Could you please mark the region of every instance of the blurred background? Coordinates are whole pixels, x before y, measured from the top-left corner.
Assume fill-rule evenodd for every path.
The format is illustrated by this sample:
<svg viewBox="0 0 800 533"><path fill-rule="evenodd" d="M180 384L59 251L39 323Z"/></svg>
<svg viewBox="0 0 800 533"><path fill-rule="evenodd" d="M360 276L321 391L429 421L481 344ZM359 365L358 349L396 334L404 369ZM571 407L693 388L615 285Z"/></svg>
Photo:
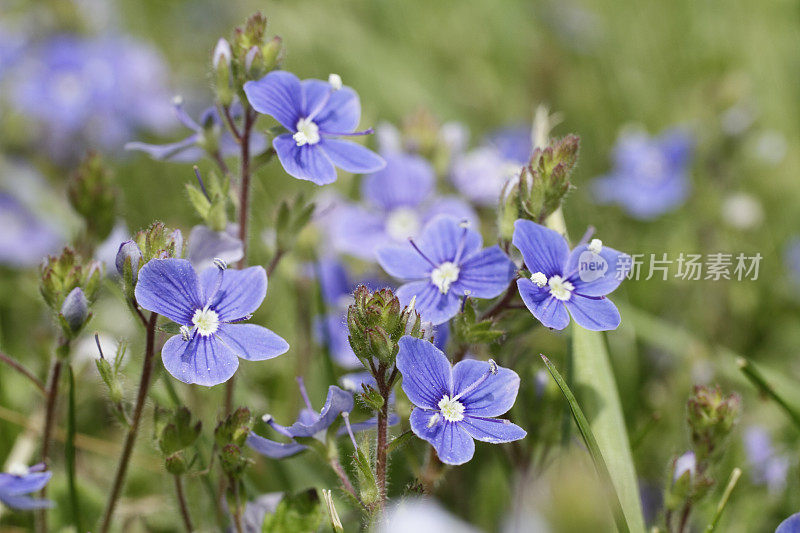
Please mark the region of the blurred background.
<svg viewBox="0 0 800 533"><path fill-rule="evenodd" d="M405 132L459 122L470 132L465 151L481 146L486 135L500 128L530 124L536 105L545 104L562 118L552 135L579 134L580 158L564 213L574 241L591 225L606 244L630 254L730 254L762 255L757 280L683 280L673 262L668 278L628 280L614 295L624 322L607 336L649 521L658 520L662 490L669 481L671 460L688 448L685 405L694 384L714 384L742 396L743 416L728 443L717 484L695 514L709 518L733 466L745 470L721 524L720 531L771 531L783 518L800 509L799 431L776 405L762 398L736 368L738 354L758 363L790 402L800 405L800 304L800 149L800 7L793 1L648 0L460 1L312 0L214 2L210 0L0 0L0 347L44 378L54 341L52 320L37 291L40 257L58 250L82 230L66 199L67 178L88 151L97 151L112 170L121 200L114 237L93 252L111 271L118 242L157 219L187 234L199 222L186 198L185 184L194 180L191 164L157 161L123 148L128 141L172 142L188 135L172 114L173 96L180 95L193 118L213 101L210 61L215 42L258 9L269 18L269 32L282 36L286 51L283 67L306 79L336 73L362 97L362 127L391 123ZM535 520L554 532L607 530L612 526L588 456L573 435L564 437L565 406L553 384L543 378L539 351L561 362L567 349L565 336L539 329L526 312L502 320L509 335L487 351L515 361L524 384L512 415L530 434L518 450L480 444L471 464L448 471L436 494L450 512L489 532ZM255 318L290 341L291 353L268 364L242 363L236 400L258 413L269 412L288 425L302 404L292 376L305 375L313 403L321 406L328 377L318 363L323 352L313 337L316 289L306 266L318 256L323 231L312 225L270 280L269 296ZM78 394L79 468L84 511L93 518L99 514L122 433L107 408L106 393L94 367L94 330L112 347L121 339L128 340L126 397L132 400L140 367L142 338L110 275L84 338L73 353L82 385ZM632 131L651 136L681 130L691 146L684 171L688 186L681 200L649 217L634 216L623 202L600 203L592 181L625 167L619 139ZM160 467L146 421L118 518L129 531L177 531L171 484ZM261 168L253 184L251 264L267 264L271 258L270 231L278 203L301 192L319 194L318 186L291 179L276 162ZM43 406L27 382L0 365L0 462L18 456ZM282 462L257 457L248 477L249 495L335 483L315 458L305 455ZM211 431L224 390L181 387L181 396ZM392 493L399 496L413 481L413 467L424 458L425 444L418 440L392 466ZM212 524L202 487L188 484L196 522ZM341 175L333 189L345 198L358 199L359 176ZM477 207L487 243L497 238L493 207ZM25 528L32 522L27 515L3 513L0 524ZM440 192L456 192L448 165L438 168ZM51 496L65 499L64 477L55 475ZM343 258L356 273L375 271L367 264ZM153 397L169 405L166 389L157 382ZM517 454L537 457L521 468Z"/></svg>

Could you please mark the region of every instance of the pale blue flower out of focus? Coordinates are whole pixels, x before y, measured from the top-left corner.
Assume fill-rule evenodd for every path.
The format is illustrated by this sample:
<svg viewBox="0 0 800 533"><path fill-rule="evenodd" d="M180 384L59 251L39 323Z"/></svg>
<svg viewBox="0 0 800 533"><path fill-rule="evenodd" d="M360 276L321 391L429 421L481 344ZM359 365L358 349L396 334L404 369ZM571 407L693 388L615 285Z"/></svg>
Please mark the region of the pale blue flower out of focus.
<svg viewBox="0 0 800 533"><path fill-rule="evenodd" d="M238 155L240 151L240 146L220 118L217 108L213 106L207 108L202 112L198 124L184 111L182 99L178 98L173 103L174 113L178 121L194 133L181 140L176 142L164 144L152 144L141 142L130 142L125 145L125 149L146 152L152 159L184 163L195 163L204 157L206 153L205 144L216 145L221 158ZM250 153L256 155L264 151L268 146L266 137L259 132L252 132L250 136ZM242 115L242 106L237 102L230 107L231 119L237 120Z"/></svg>
<svg viewBox="0 0 800 533"><path fill-rule="evenodd" d="M28 495L42 489L50 480L52 473L44 471L46 466L42 463L29 468L21 468L19 472L7 473L0 473L0 503L12 508L23 510L28 510L53 507L53 501L33 498Z"/></svg>
<svg viewBox="0 0 800 533"><path fill-rule="evenodd" d="M521 252L527 268L531 273L531 278L520 278L517 282L520 295L531 313L546 327L560 330L566 328L570 321L570 313L578 324L586 329L598 331L616 329L620 323L620 316L616 307L606 296L618 287L631 267L630 257L614 249L604 246L599 239L593 239L591 243L579 245L570 252L569 247L563 236L551 229L527 220L516 220L512 242Z"/></svg>
<svg viewBox="0 0 800 533"><path fill-rule="evenodd" d="M657 137L650 137L643 133L626 133L621 135L614 150L614 168L609 174L595 179L592 185L595 200L599 203L611 203L619 205L631 216L638 219L653 219L675 209L684 203L690 191L690 184L688 174L693 146L693 139L689 134L681 130L670 130Z"/></svg>
<svg viewBox="0 0 800 533"><path fill-rule="evenodd" d="M254 324L241 324L258 309L265 297L267 288L267 277L263 267L257 266L241 270L229 270L217 267L207 268L199 277L188 260L171 258L151 260L139 270L135 292L136 300L141 307L164 316L181 325L181 333L168 339L162 350L162 360L167 371L180 381L208 386L220 384L231 378L237 370L240 358L252 361L271 359L286 352L290 347L285 340L268 329Z"/></svg>
<svg viewBox="0 0 800 533"><path fill-rule="evenodd" d="M452 366L443 352L427 341L406 336L399 340L400 349L397 358L397 367L403 376L402 388L415 407L410 416L410 424L414 434L432 444L443 463L454 465L463 464L473 457L475 446L473 439L491 443L506 443L524 438L527 434L523 429L507 420L497 418L511 409L516 399L520 383L519 376L512 370L499 367L492 361L463 360Z"/></svg>
<svg viewBox="0 0 800 533"><path fill-rule="evenodd" d="M362 205L347 204L338 208L332 218L330 229L334 247L339 251L367 260L374 260L376 251L382 246L404 243L410 238L417 237L426 223L439 215L448 215L477 224L476 214L468 203L455 197L440 197L435 194L435 172L429 162L420 156L399 152L385 153L387 164L381 171L365 177L361 185Z"/></svg>
<svg viewBox="0 0 800 533"><path fill-rule="evenodd" d="M754 483L766 486L771 493L780 494L785 488L790 465L789 456L778 454L775 449L769 434L762 426L752 426L747 428L743 437L747 459L751 467L750 471Z"/></svg>
<svg viewBox="0 0 800 533"><path fill-rule="evenodd" d="M482 250L482 239L479 233L469 228L469 224L446 216L435 218L426 226L417 242L411 241L404 246L389 246L379 249L377 254L379 263L387 273L406 282L395 293L403 306L409 306L414 298L416 309L423 319L437 325L447 321L458 313L462 299L466 296L483 299L496 297L506 288L516 272L516 267L497 245Z"/></svg>
<svg viewBox="0 0 800 533"><path fill-rule="evenodd" d="M39 264L44 257L58 250L64 241L62 236L32 212L14 197L6 193L0 192L0 250L0 264L8 265L14 267L30 267Z"/></svg>
<svg viewBox="0 0 800 533"><path fill-rule="evenodd" d="M337 139L343 136L357 136L372 133L372 130L355 131L360 119L361 108L358 96L352 88L341 85L341 78L332 75L329 82L312 79L301 81L293 74L285 71L273 71L259 80L245 83L244 90L250 103L257 112L270 115L289 131L273 139L273 146L285 171L293 177L323 185L333 183L337 178L337 167L351 173L368 173L377 171L385 166L385 161L372 151L354 142Z"/></svg>
<svg viewBox="0 0 800 533"><path fill-rule="evenodd" d="M193 227L189 234L186 252L186 257L198 272L213 266L215 259L220 259L227 264L232 264L244 258L244 248L242 242L238 237L239 225L229 223L224 231L215 231L204 225L197 225Z"/></svg>

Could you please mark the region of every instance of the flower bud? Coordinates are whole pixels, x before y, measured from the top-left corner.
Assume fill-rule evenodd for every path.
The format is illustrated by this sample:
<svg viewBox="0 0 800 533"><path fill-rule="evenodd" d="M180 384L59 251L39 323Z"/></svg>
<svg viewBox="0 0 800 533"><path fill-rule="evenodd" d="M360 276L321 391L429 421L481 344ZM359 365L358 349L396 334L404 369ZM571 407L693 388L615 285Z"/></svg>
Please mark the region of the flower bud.
<svg viewBox="0 0 800 533"><path fill-rule="evenodd" d="M79 287L75 287L67 296L64 301L60 311L60 316L63 320L66 326L65 331L69 337L74 337L82 328L89 318L89 304L85 296L83 290Z"/></svg>
<svg viewBox="0 0 800 533"><path fill-rule="evenodd" d="M214 70L215 80L215 85L217 101L224 107L231 105L233 101L233 91L231 85L231 69L232 53L230 44L225 38L220 38L214 50L212 58L212 66Z"/></svg>
<svg viewBox="0 0 800 533"><path fill-rule="evenodd" d="M118 250L115 261L116 270L124 280L129 274L135 282L137 278L139 268L142 257L142 253L135 241L129 240L122 243Z"/></svg>
<svg viewBox="0 0 800 533"><path fill-rule="evenodd" d="M244 471L248 464L247 458L243 455L240 447L233 444L228 444L223 447L219 453L220 463L224 472L229 475L235 477L241 475Z"/></svg>
<svg viewBox="0 0 800 533"><path fill-rule="evenodd" d="M231 63L232 54L230 44L225 38L220 38L215 47L213 54L212 64L214 69L218 70L221 68L229 68Z"/></svg>
<svg viewBox="0 0 800 533"><path fill-rule="evenodd" d="M135 236L134 240L142 254L140 262L140 267L152 259L175 258L179 258L183 256L183 240L182 233L178 230L170 231L162 222L155 222L145 230L139 231Z"/></svg>
<svg viewBox="0 0 800 533"><path fill-rule="evenodd" d="M240 407L225 418L227 419L220 421L215 430L215 440L220 447L230 444L238 446L243 446L250 432L252 416L250 410L245 407Z"/></svg>
<svg viewBox="0 0 800 533"><path fill-rule="evenodd" d="M278 67L279 67L283 59L283 49L282 40L280 36L275 36L261 48L261 52L264 70L273 70Z"/></svg>
<svg viewBox="0 0 800 533"><path fill-rule="evenodd" d="M188 466L181 452L177 452L165 458L165 467L168 472L173 475L182 475L186 473L188 469Z"/></svg>
<svg viewBox="0 0 800 533"><path fill-rule="evenodd" d="M75 288L80 287L86 300L90 304L94 301L102 277L102 266L95 261L83 262L79 256L70 248L65 248L59 256L49 256L44 262L41 268L41 276L40 291L48 305L57 315L61 313L66 298Z"/></svg>
<svg viewBox="0 0 800 533"><path fill-rule="evenodd" d="M699 462L714 460L722 449L725 441L738 419L741 409L740 397L736 394L724 395L718 387L695 386L694 395L687 401L687 419L691 433L691 440Z"/></svg>
<svg viewBox="0 0 800 533"><path fill-rule="evenodd" d="M100 156L92 153L87 156L72 174L68 182L67 191L70 203L75 210L84 220L88 237L94 242L100 242L108 236L114 227L117 198L117 191L112 185L112 174L109 168L105 166Z"/></svg>
<svg viewBox="0 0 800 533"><path fill-rule="evenodd" d="M574 135L568 135L562 139L549 141L548 146L535 148L529 164L524 168L520 177L503 194L504 202L514 198L518 203L519 216L541 223L551 214L559 208L564 198L571 188L570 177L576 164L579 146L579 138ZM502 217L501 228L508 225L504 223L508 217Z"/></svg>

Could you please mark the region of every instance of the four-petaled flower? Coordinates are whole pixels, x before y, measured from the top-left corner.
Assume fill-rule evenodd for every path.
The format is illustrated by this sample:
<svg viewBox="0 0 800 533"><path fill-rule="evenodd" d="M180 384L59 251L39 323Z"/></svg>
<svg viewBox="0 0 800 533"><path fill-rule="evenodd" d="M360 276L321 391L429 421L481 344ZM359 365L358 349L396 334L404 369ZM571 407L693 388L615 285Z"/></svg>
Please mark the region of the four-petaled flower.
<svg viewBox="0 0 800 533"><path fill-rule="evenodd" d="M205 270L198 276L189 261L182 259L153 259L139 271L135 293L137 301L141 307L164 316L181 325L181 334L169 338L162 350L162 357L165 368L176 378L183 382L209 386L220 384L231 378L238 367L238 357L252 361L271 359L286 352L290 347L285 340L266 328L253 324L240 324L256 311L265 297L267 288L267 278L265 270L260 265L242 270L226 270L220 260L216 266Z"/></svg>
<svg viewBox="0 0 800 533"><path fill-rule="evenodd" d="M480 298L494 298L500 294L514 277L516 266L497 246L481 249L482 239L479 233L450 217L437 217L426 226L417 242L411 241L405 246L382 247L377 254L379 262L389 275L405 280L416 280L401 286L396 292L401 304L407 306L416 297L415 306L422 318L436 325L447 321L458 313L461 299L465 296Z"/></svg>
<svg viewBox="0 0 800 533"><path fill-rule="evenodd" d="M676 208L684 202L689 193L690 185L687 173L692 149L692 139L685 131L673 130L652 139L643 133L628 133L621 135L614 150L614 169L610 174L596 179L592 184L598 203L616 203L625 209L632 217L640 219L652 219Z"/></svg>
<svg viewBox="0 0 800 533"><path fill-rule="evenodd" d="M570 313L577 323L586 329L598 331L616 329L620 323L620 315L615 305L605 297L618 287L630 266L629 256L603 245L599 239L593 239L591 243L577 246L571 253L564 237L555 231L527 220L516 220L512 241L522 254L526 266L531 273L531 278L520 278L517 282L520 295L531 312L544 326L555 329L564 329L570 322Z"/></svg>
<svg viewBox="0 0 800 533"><path fill-rule="evenodd" d="M477 215L468 203L456 197L439 196L435 194L435 171L429 162L420 156L397 152L385 153L387 164L385 168L364 178L361 185L362 204L346 204L336 210L329 228L334 246L337 250L367 260L374 260L376 251L382 246L404 243L410 238L416 238L426 223L440 215L448 215L460 220L464 219L477 225Z"/></svg>
<svg viewBox="0 0 800 533"><path fill-rule="evenodd" d="M27 510L52 507L53 503L49 500L31 498L27 495L41 490L49 481L51 477L51 472L44 472L46 466L42 463L28 468L23 468L18 472L0 473L0 503L13 508Z"/></svg>
<svg viewBox="0 0 800 533"><path fill-rule="evenodd" d="M465 463L473 457L475 447L473 439L491 443L503 443L523 439L526 435L525 430L507 420L496 418L510 410L515 401L520 383L519 376L512 370L499 367L492 361L464 360L452 366L443 352L427 341L406 336L400 339L397 366L403 376L402 388L415 407L410 416L411 428L416 435L432 444L442 462L455 465Z"/></svg>
<svg viewBox="0 0 800 533"><path fill-rule="evenodd" d="M333 83L312 79L301 81L293 74L285 71L273 71L257 81L249 81L243 87L250 103L256 111L272 116L290 132L277 136L273 141L273 146L284 169L295 178L311 181L319 185L333 183L337 177L336 167L355 173L371 173L383 168L385 161L378 155L366 148L353 142L340 140L335 137L369 134L371 130L356 132L360 117L360 101L354 90L336 83L336 78L330 78Z"/></svg>

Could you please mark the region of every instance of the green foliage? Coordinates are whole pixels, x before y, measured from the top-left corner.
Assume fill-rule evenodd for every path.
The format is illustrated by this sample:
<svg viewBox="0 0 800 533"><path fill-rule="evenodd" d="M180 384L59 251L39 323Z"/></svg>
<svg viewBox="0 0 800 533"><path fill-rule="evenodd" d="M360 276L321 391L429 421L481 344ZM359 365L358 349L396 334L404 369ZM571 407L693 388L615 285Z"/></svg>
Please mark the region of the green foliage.
<svg viewBox="0 0 800 533"><path fill-rule="evenodd" d="M274 513L266 516L261 529L262 533L315 533L323 522L324 512L317 489L310 489L296 494L285 494Z"/></svg>

